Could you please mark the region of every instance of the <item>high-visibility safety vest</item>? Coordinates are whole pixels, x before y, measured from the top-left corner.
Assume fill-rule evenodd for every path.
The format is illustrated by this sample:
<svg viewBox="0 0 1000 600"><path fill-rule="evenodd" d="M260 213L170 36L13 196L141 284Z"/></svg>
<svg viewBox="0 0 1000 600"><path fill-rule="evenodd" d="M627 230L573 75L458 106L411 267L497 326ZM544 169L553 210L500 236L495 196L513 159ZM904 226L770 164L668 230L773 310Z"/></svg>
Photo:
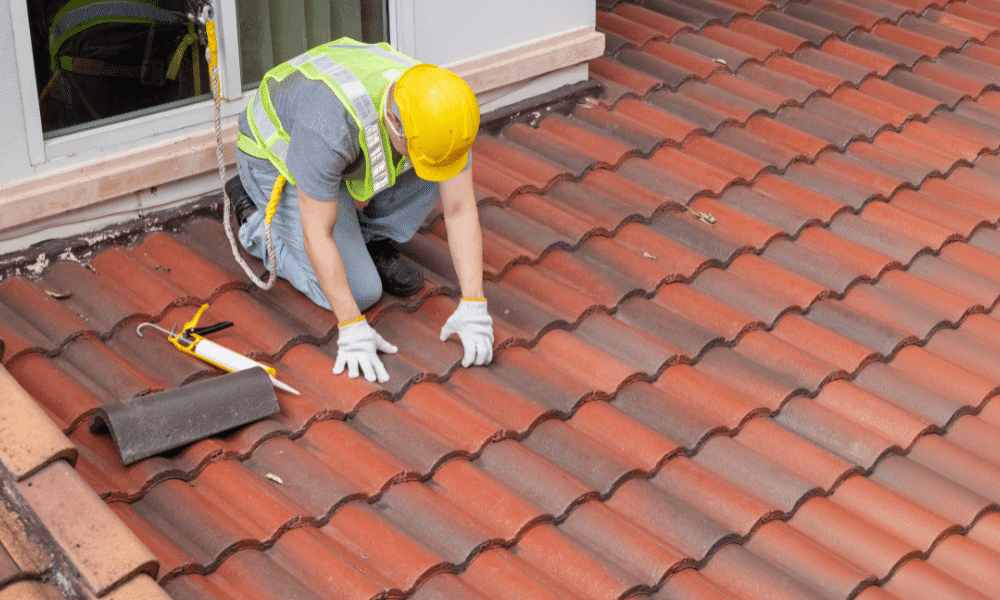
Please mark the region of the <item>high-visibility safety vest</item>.
<svg viewBox="0 0 1000 600"><path fill-rule="evenodd" d="M291 136L282 125L271 101L271 94L276 83L298 71L310 79L324 82L343 104L347 112L355 121L359 130L359 142L365 161L365 169L344 177L350 196L360 201L366 201L376 193L393 185L396 179L406 168L406 156L395 162L391 162L391 143L381 117L385 108L385 92L388 85L402 75L407 68L418 63L384 43L366 45L349 38L341 38L310 50L268 71L261 82L258 92L247 108L247 118L254 137L240 134L237 147L248 154L269 160L293 185L295 180L285 164Z"/></svg>

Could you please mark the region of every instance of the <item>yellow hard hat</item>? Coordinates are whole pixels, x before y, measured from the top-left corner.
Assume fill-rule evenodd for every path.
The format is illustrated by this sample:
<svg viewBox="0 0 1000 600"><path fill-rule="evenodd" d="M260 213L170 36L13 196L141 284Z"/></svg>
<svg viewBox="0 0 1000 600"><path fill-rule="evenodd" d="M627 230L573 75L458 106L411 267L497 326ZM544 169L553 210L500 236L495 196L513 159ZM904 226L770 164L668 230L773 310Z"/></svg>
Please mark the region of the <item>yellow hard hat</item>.
<svg viewBox="0 0 1000 600"><path fill-rule="evenodd" d="M479 128L480 116L477 100L471 88L457 75L443 68L424 63L409 68L395 81L394 98L400 110L403 129L406 137L409 156L419 177L431 181L444 181L456 175L465 167L469 152Z"/></svg>

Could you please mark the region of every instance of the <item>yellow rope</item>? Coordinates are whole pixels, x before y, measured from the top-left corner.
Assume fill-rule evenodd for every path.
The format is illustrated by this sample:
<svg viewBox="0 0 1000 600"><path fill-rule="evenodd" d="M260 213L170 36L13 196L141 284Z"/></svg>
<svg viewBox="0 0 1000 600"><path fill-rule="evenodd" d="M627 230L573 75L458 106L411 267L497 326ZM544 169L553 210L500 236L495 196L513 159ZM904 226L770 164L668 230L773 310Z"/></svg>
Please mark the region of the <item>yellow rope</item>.
<svg viewBox="0 0 1000 600"><path fill-rule="evenodd" d="M265 213L265 223L269 225L277 210L278 205L286 180L286 176L282 174L279 174L274 184L268 204Z"/></svg>

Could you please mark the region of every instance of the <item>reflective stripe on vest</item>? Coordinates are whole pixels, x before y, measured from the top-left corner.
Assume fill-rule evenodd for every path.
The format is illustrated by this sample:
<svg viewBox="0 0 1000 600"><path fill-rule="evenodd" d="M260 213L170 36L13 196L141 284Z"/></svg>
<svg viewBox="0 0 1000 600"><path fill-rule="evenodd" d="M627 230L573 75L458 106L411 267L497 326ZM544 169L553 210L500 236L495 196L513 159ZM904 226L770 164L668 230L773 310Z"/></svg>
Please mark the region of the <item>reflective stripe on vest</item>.
<svg viewBox="0 0 1000 600"><path fill-rule="evenodd" d="M326 55L311 56L307 54L302 54L286 62L297 69L308 63L321 74L327 75L334 80L344 93L361 122L372 178L373 194L385 189L390 185L386 151L383 146L379 120L379 111L365 86L355 74ZM273 122L264 107L259 90L248 107L248 119L259 146L267 149L284 164L287 158L290 137L280 124ZM418 63L391 53L377 46L359 45L331 45L330 48L363 50L378 57L392 60L407 68ZM269 79L266 84L269 97L273 90L272 85L279 83L274 79ZM286 167L283 172L291 183L295 183Z"/></svg>

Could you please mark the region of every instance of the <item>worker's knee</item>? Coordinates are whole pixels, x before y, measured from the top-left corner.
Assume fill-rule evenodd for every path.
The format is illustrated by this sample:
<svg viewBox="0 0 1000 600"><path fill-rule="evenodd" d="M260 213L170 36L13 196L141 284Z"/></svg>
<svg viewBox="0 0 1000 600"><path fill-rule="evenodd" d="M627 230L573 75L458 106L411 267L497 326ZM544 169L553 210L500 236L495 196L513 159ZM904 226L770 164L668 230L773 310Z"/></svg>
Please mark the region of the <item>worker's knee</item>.
<svg viewBox="0 0 1000 600"><path fill-rule="evenodd" d="M351 281L352 294L361 311L365 311L377 302L381 297L383 289L382 284L377 272L373 267L370 271L366 269L362 276L358 277L356 281Z"/></svg>

